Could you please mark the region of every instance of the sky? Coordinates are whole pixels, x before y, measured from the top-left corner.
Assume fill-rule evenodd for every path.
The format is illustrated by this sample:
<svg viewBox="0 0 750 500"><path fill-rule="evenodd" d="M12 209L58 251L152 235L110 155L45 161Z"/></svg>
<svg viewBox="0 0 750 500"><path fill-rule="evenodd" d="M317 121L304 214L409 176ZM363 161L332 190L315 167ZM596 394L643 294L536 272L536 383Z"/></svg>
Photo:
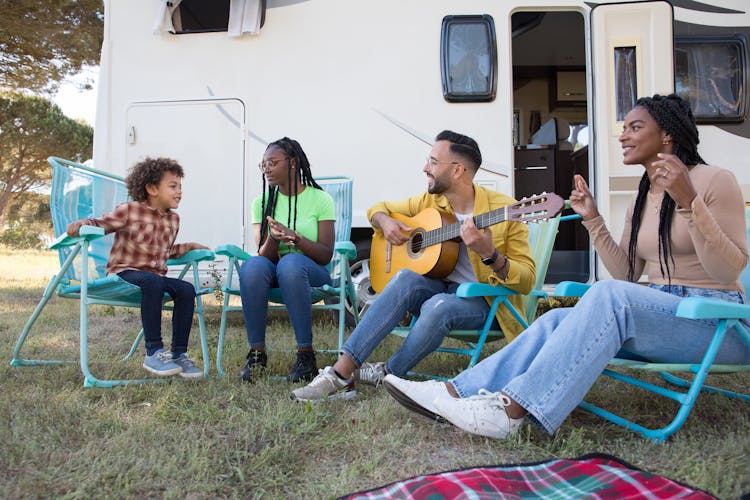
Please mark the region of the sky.
<svg viewBox="0 0 750 500"><path fill-rule="evenodd" d="M68 79L61 85L59 90L53 100L62 110L65 115L74 119L82 119L93 127L95 119L96 99L96 80L98 76L98 67L93 68L88 68L77 75ZM81 91L75 82L84 82L87 80L92 81L93 88L90 90Z"/></svg>

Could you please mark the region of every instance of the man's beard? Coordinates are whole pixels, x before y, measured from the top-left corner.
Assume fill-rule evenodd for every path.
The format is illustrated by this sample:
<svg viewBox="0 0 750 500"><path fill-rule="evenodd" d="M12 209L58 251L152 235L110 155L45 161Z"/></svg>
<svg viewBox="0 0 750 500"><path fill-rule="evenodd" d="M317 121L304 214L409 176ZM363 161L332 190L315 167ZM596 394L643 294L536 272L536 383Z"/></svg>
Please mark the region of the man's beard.
<svg viewBox="0 0 750 500"><path fill-rule="evenodd" d="M448 188L439 178L432 176L433 182L431 186L428 185L428 194L443 194Z"/></svg>

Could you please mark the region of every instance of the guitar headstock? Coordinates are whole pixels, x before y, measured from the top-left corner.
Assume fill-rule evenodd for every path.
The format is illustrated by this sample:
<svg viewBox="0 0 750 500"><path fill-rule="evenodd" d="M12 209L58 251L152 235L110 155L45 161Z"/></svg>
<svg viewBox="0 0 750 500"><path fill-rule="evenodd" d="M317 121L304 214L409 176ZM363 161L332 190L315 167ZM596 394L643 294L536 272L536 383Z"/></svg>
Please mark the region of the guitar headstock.
<svg viewBox="0 0 750 500"><path fill-rule="evenodd" d="M524 198L518 202L507 207L508 211L507 220L512 221L526 223L540 221L545 221L558 215L564 207L565 203L563 199L558 195L554 193L544 193Z"/></svg>

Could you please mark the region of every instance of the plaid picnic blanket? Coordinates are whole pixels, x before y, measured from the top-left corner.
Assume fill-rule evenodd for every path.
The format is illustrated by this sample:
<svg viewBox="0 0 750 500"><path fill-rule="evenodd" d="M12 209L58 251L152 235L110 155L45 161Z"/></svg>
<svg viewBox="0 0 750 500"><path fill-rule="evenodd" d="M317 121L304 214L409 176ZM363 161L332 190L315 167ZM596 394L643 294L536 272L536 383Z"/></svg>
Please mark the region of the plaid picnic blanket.
<svg viewBox="0 0 750 500"><path fill-rule="evenodd" d="M694 499L711 499L716 498L703 491L694 489L664 477L643 471L617 458L605 454L595 453L572 459L558 459L537 463L514 465L486 466L427 475L418 476L367 491L355 493L341 498L346 499L425 499L434 500L463 498L470 499L488 499L553 498L558 499L581 498L604 499L671 499L675 498Z"/></svg>

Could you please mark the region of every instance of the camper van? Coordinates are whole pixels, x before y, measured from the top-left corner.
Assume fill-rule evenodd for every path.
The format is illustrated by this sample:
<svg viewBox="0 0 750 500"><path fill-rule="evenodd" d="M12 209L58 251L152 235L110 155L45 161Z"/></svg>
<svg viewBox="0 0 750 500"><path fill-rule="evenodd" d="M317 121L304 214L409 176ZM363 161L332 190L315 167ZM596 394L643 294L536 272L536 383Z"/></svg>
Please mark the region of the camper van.
<svg viewBox="0 0 750 500"><path fill-rule="evenodd" d="M547 191L569 197L575 172L586 176L613 234L620 235L624 212L642 173L641 167L623 166L618 140L624 115L639 96L676 92L689 99L699 122L702 156L711 163L733 170L750 202L750 124L747 120L749 5L745 0L687 0L623 2L568 0L105 0L105 19L94 142L94 165L119 174L146 155L175 157L186 169L180 239L200 241L212 247L229 242L255 252L249 213L250 202L263 189L258 164L268 143L285 135L299 140L310 159L314 175L345 175L352 178L354 211L352 237L358 252L352 267L362 306L373 300L368 264L371 230L365 211L378 200L405 198L425 190L424 159L437 132L448 128L476 138L485 158L475 182L518 198ZM580 224L563 223L546 280L551 283L566 279L586 281L606 277Z"/></svg>

